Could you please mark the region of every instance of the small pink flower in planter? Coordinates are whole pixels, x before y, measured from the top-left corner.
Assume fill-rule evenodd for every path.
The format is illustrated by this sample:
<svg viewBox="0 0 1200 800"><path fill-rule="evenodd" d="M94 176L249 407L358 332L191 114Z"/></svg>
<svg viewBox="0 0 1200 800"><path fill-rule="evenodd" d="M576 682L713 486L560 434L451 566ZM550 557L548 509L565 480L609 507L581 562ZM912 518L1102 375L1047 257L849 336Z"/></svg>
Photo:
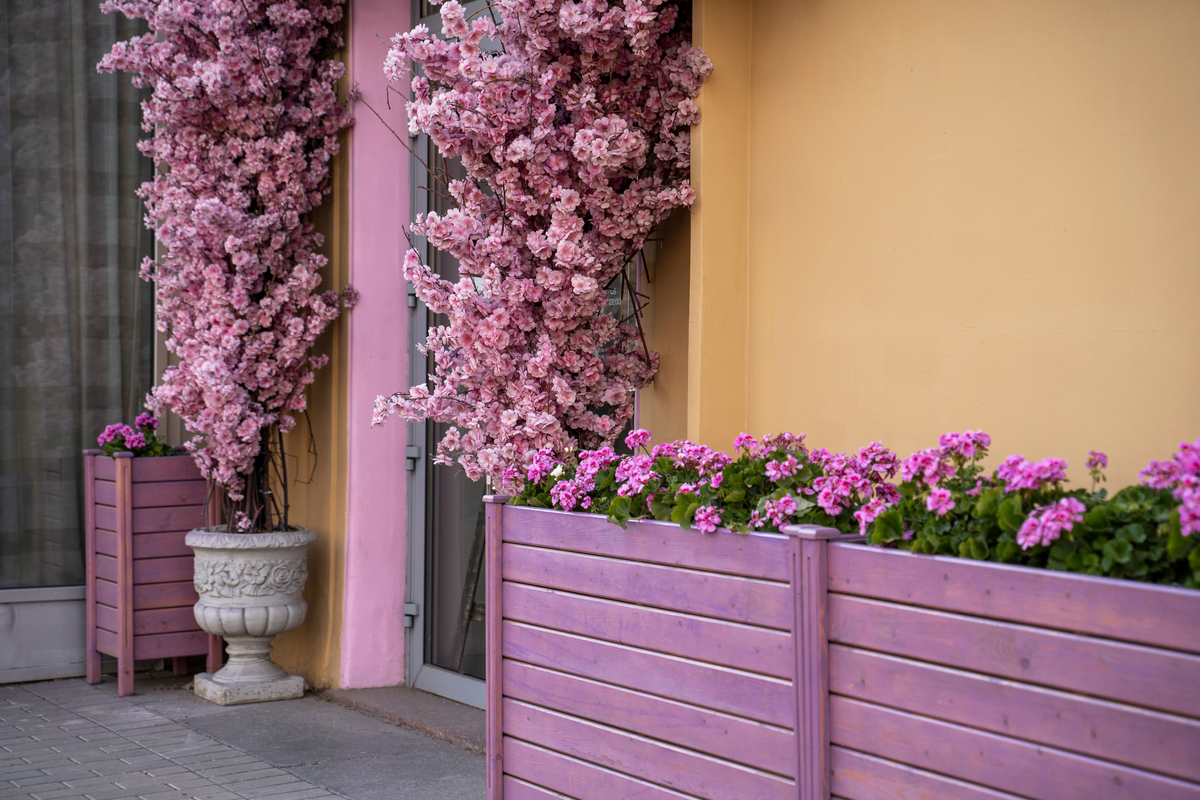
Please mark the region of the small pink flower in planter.
<svg viewBox="0 0 1200 800"><path fill-rule="evenodd" d="M944 515L954 508L956 504L951 498L951 492L944 488L936 487L931 489L929 495L926 499L926 505L929 511L934 511L939 515Z"/></svg>
<svg viewBox="0 0 1200 800"><path fill-rule="evenodd" d="M711 506L703 506L695 512L694 523L695 527L702 532L707 533L715 532L721 521L720 510Z"/></svg>

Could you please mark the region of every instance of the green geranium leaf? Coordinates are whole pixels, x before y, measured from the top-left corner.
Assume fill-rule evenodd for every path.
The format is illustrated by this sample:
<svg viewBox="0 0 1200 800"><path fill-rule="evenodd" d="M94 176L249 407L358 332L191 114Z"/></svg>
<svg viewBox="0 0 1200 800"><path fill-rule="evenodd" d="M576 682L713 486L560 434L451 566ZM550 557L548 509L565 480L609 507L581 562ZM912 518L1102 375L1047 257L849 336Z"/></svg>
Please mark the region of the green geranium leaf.
<svg viewBox="0 0 1200 800"><path fill-rule="evenodd" d="M627 523L630 518L631 498L627 496L617 497L610 503L608 511L608 521L618 525L623 529L627 529Z"/></svg>
<svg viewBox="0 0 1200 800"><path fill-rule="evenodd" d="M992 516L996 514L1003 494L1001 490L997 488L991 488L981 492L973 508L972 513L975 518L980 518L988 516Z"/></svg>
<svg viewBox="0 0 1200 800"><path fill-rule="evenodd" d="M1110 559L1113 563L1125 564L1129 562L1133 554L1133 548L1129 541L1122 539L1113 539L1106 542L1103 547L1102 551L1106 559ZM1106 571L1111 567L1105 567Z"/></svg>
<svg viewBox="0 0 1200 800"><path fill-rule="evenodd" d="M997 515L1000 528L1004 531L1014 531L1019 530L1026 517L1022 510L1021 498L1017 495L1012 495L1000 504Z"/></svg>
<svg viewBox="0 0 1200 800"><path fill-rule="evenodd" d="M876 518L874 532L872 536L872 540L876 545L903 539L903 527L901 513L896 509L890 509Z"/></svg>

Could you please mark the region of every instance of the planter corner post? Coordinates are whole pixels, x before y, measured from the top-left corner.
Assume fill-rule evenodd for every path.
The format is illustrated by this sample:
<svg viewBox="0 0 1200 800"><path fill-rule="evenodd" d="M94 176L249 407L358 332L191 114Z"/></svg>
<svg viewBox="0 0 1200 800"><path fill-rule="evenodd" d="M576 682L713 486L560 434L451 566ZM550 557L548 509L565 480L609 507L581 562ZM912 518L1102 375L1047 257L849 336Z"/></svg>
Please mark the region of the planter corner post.
<svg viewBox="0 0 1200 800"><path fill-rule="evenodd" d="M502 705L503 687L502 664L502 613L501 609L503 510L510 497L503 495L484 496L486 529L485 582L486 696L485 704L486 724L486 800L503 800L503 724Z"/></svg>
<svg viewBox="0 0 1200 800"><path fill-rule="evenodd" d="M795 661L796 723L795 727L797 752L796 787L798 800L830 800L830 748L827 610L827 569L829 540L842 537L838 530L814 525L791 525L781 528L790 538L791 581L794 597L794 621L793 628Z"/></svg>

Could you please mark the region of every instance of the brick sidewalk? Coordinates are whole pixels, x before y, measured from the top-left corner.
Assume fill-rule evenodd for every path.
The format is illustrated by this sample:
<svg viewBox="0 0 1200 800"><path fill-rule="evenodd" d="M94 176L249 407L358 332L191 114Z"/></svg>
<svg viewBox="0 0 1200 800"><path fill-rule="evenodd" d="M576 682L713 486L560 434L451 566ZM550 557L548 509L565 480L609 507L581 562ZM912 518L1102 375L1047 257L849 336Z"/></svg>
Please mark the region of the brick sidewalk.
<svg viewBox="0 0 1200 800"><path fill-rule="evenodd" d="M243 798L290 800L343 797L126 700L115 697L77 680L0 687L0 798L115 800L119 799L160 800L191 798L198 800L236 800Z"/></svg>

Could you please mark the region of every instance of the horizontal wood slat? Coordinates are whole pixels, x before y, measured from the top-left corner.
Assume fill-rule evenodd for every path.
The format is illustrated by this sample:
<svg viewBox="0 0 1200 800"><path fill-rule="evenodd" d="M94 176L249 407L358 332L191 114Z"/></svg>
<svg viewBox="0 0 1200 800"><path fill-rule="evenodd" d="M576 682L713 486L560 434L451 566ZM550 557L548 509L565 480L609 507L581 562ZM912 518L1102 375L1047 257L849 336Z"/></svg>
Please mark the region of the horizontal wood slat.
<svg viewBox="0 0 1200 800"><path fill-rule="evenodd" d="M194 555L192 549L185 544L185 532L171 532L152 534L136 534L132 536L133 559L179 557L190 557ZM110 531L97 529L96 534L96 552L115 557L117 552L117 533Z"/></svg>
<svg viewBox="0 0 1200 800"><path fill-rule="evenodd" d="M609 769L506 736L502 742L504 767L506 773L561 793L576 800L693 800L694 796L686 794L630 777Z"/></svg>
<svg viewBox="0 0 1200 800"><path fill-rule="evenodd" d="M788 777L794 777L796 741L790 730L749 721L710 710L508 660L503 667L503 696L549 708L587 720L601 723Z"/></svg>
<svg viewBox="0 0 1200 800"><path fill-rule="evenodd" d="M138 559L133 560L133 578L135 586L139 585L178 582L189 580L193 579L194 571L193 556L168 558Z"/></svg>
<svg viewBox="0 0 1200 800"><path fill-rule="evenodd" d="M192 607L199 599L195 591L193 582L190 580L185 582L152 584L133 587L134 611L145 609L166 608L184 606Z"/></svg>
<svg viewBox="0 0 1200 800"><path fill-rule="evenodd" d="M176 481L137 483L132 484L132 508L175 506L204 505L207 497L207 482L203 480L182 480ZM95 498L98 503L110 506L116 506L116 483L111 481L96 481Z"/></svg>
<svg viewBox="0 0 1200 800"><path fill-rule="evenodd" d="M736 765L699 753L663 744L610 727L592 723L505 697L503 703L504 735L554 749L566 755L604 765L628 775L668 786L710 800L748 800L785 797L795 791L793 782L767 773Z"/></svg>
<svg viewBox="0 0 1200 800"><path fill-rule="evenodd" d="M1200 721L985 676L833 644L829 652L830 689L833 693L957 723L1190 780L1200 780Z"/></svg>
<svg viewBox="0 0 1200 800"><path fill-rule="evenodd" d="M545 588L505 582L502 591L503 614L505 618L586 636L790 679L795 669L791 635L784 632L732 622L655 609L616 601L606 600Z"/></svg>
<svg viewBox="0 0 1200 800"><path fill-rule="evenodd" d="M521 780L512 776L504 776L502 780L503 786L503 797L507 800L573 800L567 796L535 785Z"/></svg>
<svg viewBox="0 0 1200 800"><path fill-rule="evenodd" d="M132 458L132 480L134 484L149 482L184 481L202 480L199 470L192 456L187 455L150 458Z"/></svg>
<svg viewBox="0 0 1200 800"><path fill-rule="evenodd" d="M828 597L830 641L880 651L1035 684L1084 693L1136 705L1200 718L1200 658L1192 655L937 611L832 593Z"/></svg>
<svg viewBox="0 0 1200 800"><path fill-rule="evenodd" d="M96 650L104 654L116 657L120 655L119 641L119 637L117 633L100 628L96 628Z"/></svg>
<svg viewBox="0 0 1200 800"><path fill-rule="evenodd" d="M1022 800L1017 796L929 772L843 748L834 746L831 750L832 791L835 796L851 800L990 800Z"/></svg>
<svg viewBox="0 0 1200 800"><path fill-rule="evenodd" d="M504 579L513 581L735 621L786 630L791 628L793 615L789 585L765 581L520 545L508 544L502 550Z"/></svg>
<svg viewBox="0 0 1200 800"><path fill-rule="evenodd" d="M208 653L208 635L200 630L189 632L157 634L134 637L134 660L143 660L204 654Z"/></svg>
<svg viewBox="0 0 1200 800"><path fill-rule="evenodd" d="M96 574L99 579L115 583L118 579L118 563L115 557L108 556L101 554L97 554L95 563L96 565Z"/></svg>
<svg viewBox="0 0 1200 800"><path fill-rule="evenodd" d="M137 508L132 509L133 534L179 531L186 532L205 525L205 506L180 506L175 507ZM117 512L115 507L100 505L96 505L95 510L97 528L114 531L117 527Z"/></svg>
<svg viewBox="0 0 1200 800"><path fill-rule="evenodd" d="M673 523L644 520L629 521L628 530L609 524L597 531L598 516L513 506L504 506L503 541L668 565L787 582L790 576L786 559L787 537L776 534L753 534L745 536L722 530L713 534L685 531Z"/></svg>
<svg viewBox="0 0 1200 800"><path fill-rule="evenodd" d="M175 608L135 611L133 615L133 635L145 635L194 631L199 629L192 606ZM119 616L117 608L99 604L97 608L97 622L100 627L114 632L118 632Z"/></svg>
<svg viewBox="0 0 1200 800"><path fill-rule="evenodd" d="M794 725L795 705L790 682L605 642L506 621L502 625L502 645L504 657L673 699L788 728Z"/></svg>
<svg viewBox="0 0 1200 800"><path fill-rule="evenodd" d="M1195 620L1200 619L1200 592L1181 588L947 557L916 555L901 551L846 544L829 545L828 581L830 591L891 600L903 603L1117 639L1130 642L1200 653L1200 636L1196 635Z"/></svg>
<svg viewBox="0 0 1200 800"><path fill-rule="evenodd" d="M831 743L1037 800L1195 800L1200 797L1200 786L1087 757L855 700L834 694L830 699Z"/></svg>
<svg viewBox="0 0 1200 800"><path fill-rule="evenodd" d="M111 581L102 579L96 580L96 596L97 602L114 607L118 606L118 589L115 583Z"/></svg>

